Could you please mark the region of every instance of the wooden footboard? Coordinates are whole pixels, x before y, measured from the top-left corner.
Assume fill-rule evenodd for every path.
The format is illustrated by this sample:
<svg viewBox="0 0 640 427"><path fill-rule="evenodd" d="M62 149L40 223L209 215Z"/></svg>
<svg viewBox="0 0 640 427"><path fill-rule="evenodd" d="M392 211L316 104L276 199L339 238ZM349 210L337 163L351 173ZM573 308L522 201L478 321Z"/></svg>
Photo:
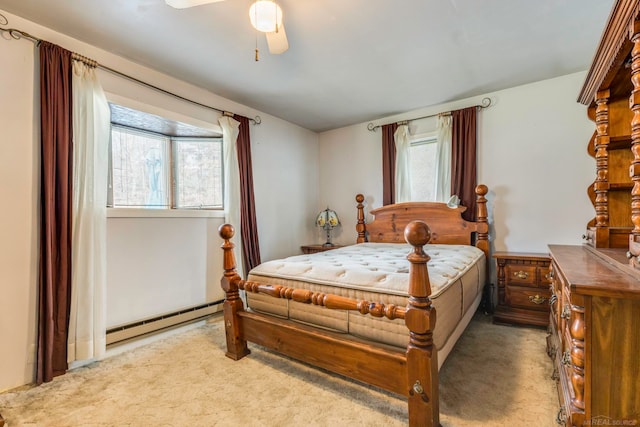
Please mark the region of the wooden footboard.
<svg viewBox="0 0 640 427"><path fill-rule="evenodd" d="M439 426L438 370L437 355L433 340L436 314L429 297L431 290L427 268L429 257L422 248L431 239L431 231L424 221L412 221L404 228L404 237L414 248L407 258L410 262L409 286L408 290L409 298L406 308L280 286L275 286L245 281L238 275L233 251L234 244L230 240L234 234L234 228L230 224L221 225L219 232L224 241L222 248L224 252L224 275L221 282L226 295L224 313L228 357L237 360L248 354L247 340L267 347L286 355L343 375L408 397L409 422L411 426ZM372 316L404 319L409 332L409 344L405 352L338 334L329 332L270 316L246 311L239 296L239 290L269 295L276 298L284 298L303 303L319 305L331 309L349 310Z"/></svg>

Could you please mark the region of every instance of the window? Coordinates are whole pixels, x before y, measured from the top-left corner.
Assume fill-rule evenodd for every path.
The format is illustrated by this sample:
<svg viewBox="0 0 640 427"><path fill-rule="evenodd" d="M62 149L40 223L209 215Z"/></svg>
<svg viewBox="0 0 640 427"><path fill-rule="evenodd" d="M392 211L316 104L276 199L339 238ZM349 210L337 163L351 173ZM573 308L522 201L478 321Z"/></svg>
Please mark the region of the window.
<svg viewBox="0 0 640 427"><path fill-rule="evenodd" d="M423 134L413 136L410 144L410 168L411 190L411 199L415 201L431 201L435 200L435 194L437 162L437 135L433 134Z"/></svg>
<svg viewBox="0 0 640 427"><path fill-rule="evenodd" d="M169 189L169 154L170 138L163 136L118 126L112 126L111 139L111 174L112 206L145 207L166 208L170 206Z"/></svg>
<svg viewBox="0 0 640 427"><path fill-rule="evenodd" d="M179 208L222 208L223 204L222 179L222 140L177 138L174 140L175 178L175 205Z"/></svg>
<svg viewBox="0 0 640 427"><path fill-rule="evenodd" d="M210 137L179 137L166 135L112 123L109 194L109 207L131 207L176 209L223 209L223 184L222 139Z"/></svg>

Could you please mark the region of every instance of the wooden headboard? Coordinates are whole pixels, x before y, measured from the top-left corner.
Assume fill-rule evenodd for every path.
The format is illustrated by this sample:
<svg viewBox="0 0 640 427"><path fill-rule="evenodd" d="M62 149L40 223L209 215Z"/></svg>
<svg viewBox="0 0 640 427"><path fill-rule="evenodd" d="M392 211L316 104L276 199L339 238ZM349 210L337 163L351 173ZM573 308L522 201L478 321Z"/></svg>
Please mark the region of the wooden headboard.
<svg viewBox="0 0 640 427"><path fill-rule="evenodd" d="M473 222L464 220L461 215L465 211L466 207L449 208L446 203L434 202L407 202L388 205L369 211L374 217L372 222L366 224L364 218L364 196L360 194L356 196L358 215L358 219L356 228L358 233L357 243L368 242L405 243L404 231L407 224L414 220L422 220L428 225L431 232L431 238L429 243L440 244L459 244L474 245L485 252L488 260L489 254L487 209L487 201L486 196L488 189L486 185L478 185L475 190L477 199L477 221Z"/></svg>

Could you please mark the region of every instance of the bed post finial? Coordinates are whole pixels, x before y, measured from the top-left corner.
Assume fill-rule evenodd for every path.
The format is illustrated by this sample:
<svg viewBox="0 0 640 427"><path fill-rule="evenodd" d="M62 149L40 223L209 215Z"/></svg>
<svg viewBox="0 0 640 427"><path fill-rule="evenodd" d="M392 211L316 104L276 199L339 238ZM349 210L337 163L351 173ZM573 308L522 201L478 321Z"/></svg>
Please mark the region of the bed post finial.
<svg viewBox="0 0 640 427"><path fill-rule="evenodd" d="M364 204L363 206L364 197L361 193L356 196L357 206L357 221L356 230L358 234L357 243L362 243L366 242L366 228L364 212Z"/></svg>
<svg viewBox="0 0 640 427"><path fill-rule="evenodd" d="M240 298L239 293L238 283L241 279L236 270L236 263L233 249L235 246L230 240L234 235L235 231L233 226L229 224L223 224L218 229L220 237L225 241L221 247L223 250L223 258L224 274L221 280L221 286L225 293L225 299L223 307L227 348L226 356L232 359L237 360L245 356L251 352L248 349L246 340L241 338L240 329L240 325L238 313L244 310L243 302Z"/></svg>
<svg viewBox="0 0 640 427"><path fill-rule="evenodd" d="M436 322L436 311L430 299L431 290L427 266L430 257L424 251L423 246L428 243L431 237L431 232L427 224L422 221L412 221L405 227L404 234L406 241L415 248L407 257L410 263L409 286L408 292L409 300L405 315L405 323L410 332L410 339L407 349L407 370L409 390L409 425L418 425L439 426L439 408L437 352L433 342L433 332Z"/></svg>

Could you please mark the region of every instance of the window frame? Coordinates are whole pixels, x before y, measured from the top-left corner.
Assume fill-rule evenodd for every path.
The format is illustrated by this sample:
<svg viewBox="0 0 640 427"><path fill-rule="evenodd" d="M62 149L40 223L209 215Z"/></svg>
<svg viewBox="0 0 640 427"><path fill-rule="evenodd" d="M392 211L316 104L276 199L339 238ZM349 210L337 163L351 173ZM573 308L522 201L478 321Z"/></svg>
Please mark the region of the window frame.
<svg viewBox="0 0 640 427"><path fill-rule="evenodd" d="M409 142L411 146L418 145L434 143L438 143L437 142L438 131L433 131L431 132L426 132L418 134L410 135Z"/></svg>

